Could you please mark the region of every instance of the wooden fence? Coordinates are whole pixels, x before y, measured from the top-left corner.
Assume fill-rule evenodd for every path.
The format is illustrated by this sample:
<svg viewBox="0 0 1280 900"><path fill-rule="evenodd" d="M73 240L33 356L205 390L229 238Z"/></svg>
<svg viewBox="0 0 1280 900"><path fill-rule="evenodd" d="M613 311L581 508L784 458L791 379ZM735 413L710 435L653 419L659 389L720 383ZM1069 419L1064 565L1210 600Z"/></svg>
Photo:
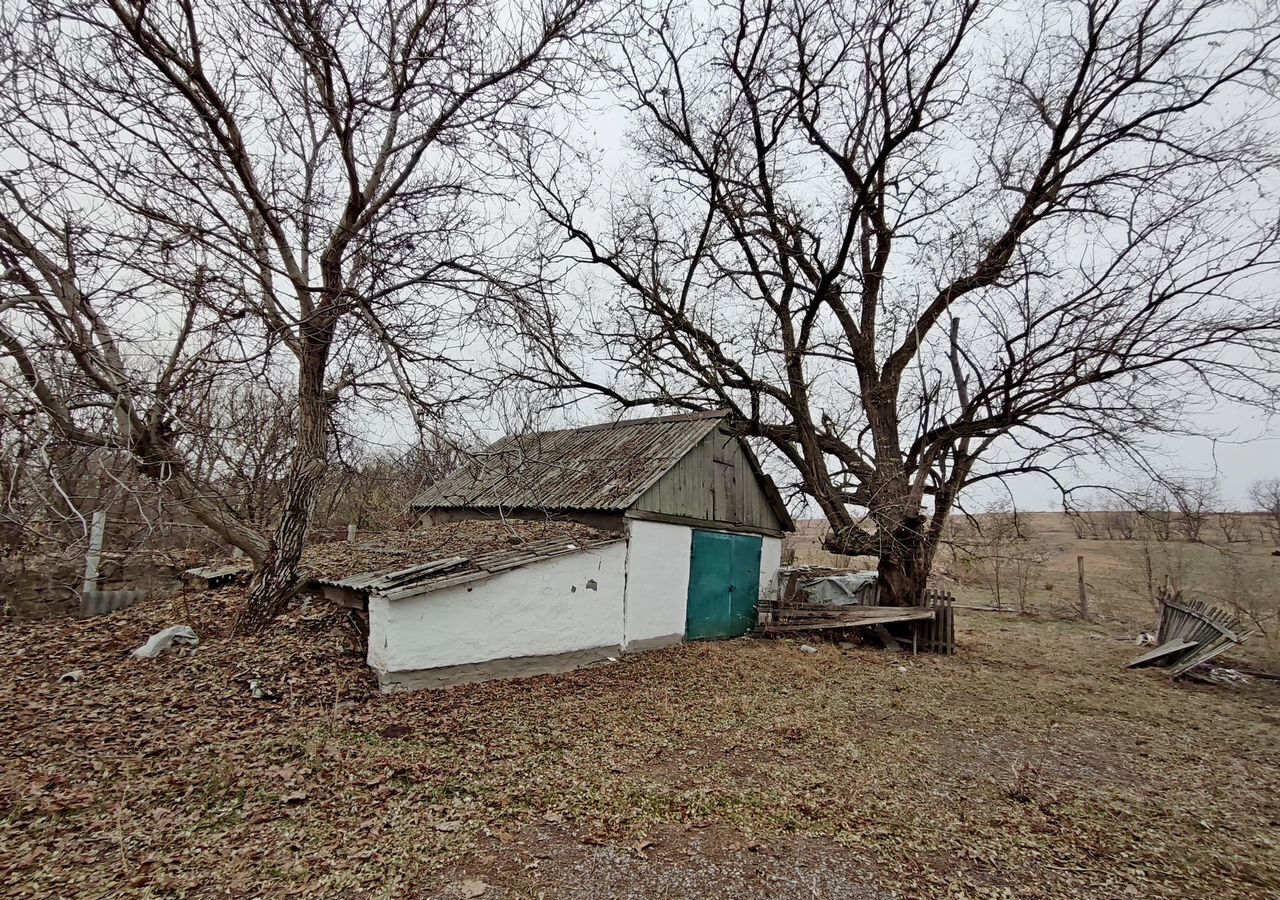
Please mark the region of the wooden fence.
<svg viewBox="0 0 1280 900"><path fill-rule="evenodd" d="M922 651L951 655L955 654L954 607L954 597L948 593L928 589L925 593L925 606L934 610L934 618L917 623L919 647Z"/></svg>
<svg viewBox="0 0 1280 900"><path fill-rule="evenodd" d="M1161 595L1162 615L1156 644L1162 646L1175 639L1182 639L1190 645L1170 660L1171 674L1175 677L1208 660L1234 645L1242 642L1252 634L1252 628L1226 611L1199 601L1184 600L1179 593Z"/></svg>
<svg viewBox="0 0 1280 900"><path fill-rule="evenodd" d="M906 641L913 651L955 655L954 597L946 592L927 590L922 605L911 607L885 607L879 605L880 595L879 588L865 593L862 604L854 606L817 605L810 603L800 585L801 581L844 572L817 566L782 572L777 594L771 602L761 607L759 619L762 633L768 634L853 628L874 628L888 646L895 647ZM890 626L896 629L896 639L885 630Z"/></svg>

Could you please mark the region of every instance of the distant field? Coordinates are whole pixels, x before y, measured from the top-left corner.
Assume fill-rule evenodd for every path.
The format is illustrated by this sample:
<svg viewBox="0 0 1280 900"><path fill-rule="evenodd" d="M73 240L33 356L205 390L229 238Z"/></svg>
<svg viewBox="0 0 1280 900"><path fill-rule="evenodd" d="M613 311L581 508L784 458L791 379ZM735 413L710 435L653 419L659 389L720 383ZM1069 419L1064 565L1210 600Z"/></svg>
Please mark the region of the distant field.
<svg viewBox="0 0 1280 900"><path fill-rule="evenodd" d="M1239 654L1257 663L1280 669L1280 558L1270 555L1276 545L1247 524L1238 540L1227 542L1217 527L1206 527L1203 543L1191 543L1176 537L1166 541L1078 538L1069 520L1059 512L1019 514L1025 541L1014 552L1039 556L1026 579L1025 612L1044 618L1074 617L1077 603L1076 557L1084 556L1091 618L1118 631L1150 629L1155 613L1148 594L1147 558L1149 554L1151 579L1158 588L1166 582L1189 598L1200 599L1233 610L1261 631L1242 647ZM968 604L991 605L995 596L990 549L977 534L963 533L939 552L934 580ZM797 563L874 568L874 559L835 556L821 548L826 522L803 521L786 546L795 548ZM1002 605L1017 609L1014 566L1006 565L1002 583Z"/></svg>

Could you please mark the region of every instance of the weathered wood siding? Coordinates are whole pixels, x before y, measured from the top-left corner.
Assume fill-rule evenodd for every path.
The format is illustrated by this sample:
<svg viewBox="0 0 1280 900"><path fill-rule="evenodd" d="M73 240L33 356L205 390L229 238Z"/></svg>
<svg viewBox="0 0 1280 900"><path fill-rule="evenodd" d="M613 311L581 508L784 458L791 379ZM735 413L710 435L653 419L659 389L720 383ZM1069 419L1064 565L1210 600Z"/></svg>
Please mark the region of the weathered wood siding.
<svg viewBox="0 0 1280 900"><path fill-rule="evenodd" d="M746 459L739 438L716 429L709 434L633 504L632 509L645 512L780 531L782 524L770 505L767 495Z"/></svg>

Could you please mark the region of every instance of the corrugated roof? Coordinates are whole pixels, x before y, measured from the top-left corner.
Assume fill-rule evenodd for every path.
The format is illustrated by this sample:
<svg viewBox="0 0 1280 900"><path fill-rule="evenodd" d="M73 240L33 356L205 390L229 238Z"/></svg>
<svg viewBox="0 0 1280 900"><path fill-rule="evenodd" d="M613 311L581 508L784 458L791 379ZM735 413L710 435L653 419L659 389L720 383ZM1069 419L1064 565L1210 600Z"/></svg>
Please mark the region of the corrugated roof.
<svg viewBox="0 0 1280 900"><path fill-rule="evenodd" d="M428 593L447 587L482 579L497 573L531 563L607 545L623 539L621 535L609 535L603 538L586 541L578 541L555 538L521 544L508 549L486 553L472 558L453 556L391 571L361 573L340 578L315 578L315 584L349 590L366 597L378 595L392 601Z"/></svg>
<svg viewBox="0 0 1280 900"><path fill-rule="evenodd" d="M728 413L720 411L621 421L579 428L511 436L498 441L461 469L426 490L413 503L416 508L450 507L597 510L621 510L629 507L721 422Z"/></svg>

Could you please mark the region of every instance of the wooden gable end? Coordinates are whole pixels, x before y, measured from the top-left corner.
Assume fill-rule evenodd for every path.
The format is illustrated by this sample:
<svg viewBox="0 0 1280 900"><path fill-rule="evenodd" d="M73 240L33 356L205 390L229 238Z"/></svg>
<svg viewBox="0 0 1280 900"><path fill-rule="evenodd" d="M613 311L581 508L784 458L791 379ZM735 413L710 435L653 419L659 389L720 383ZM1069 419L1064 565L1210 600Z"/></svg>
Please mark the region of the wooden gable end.
<svg viewBox="0 0 1280 900"><path fill-rule="evenodd" d="M718 429L711 432L632 505L631 511L645 517L668 517L678 520L693 520L734 525L771 532L780 532L787 526L774 511L774 504L750 460L740 438Z"/></svg>

